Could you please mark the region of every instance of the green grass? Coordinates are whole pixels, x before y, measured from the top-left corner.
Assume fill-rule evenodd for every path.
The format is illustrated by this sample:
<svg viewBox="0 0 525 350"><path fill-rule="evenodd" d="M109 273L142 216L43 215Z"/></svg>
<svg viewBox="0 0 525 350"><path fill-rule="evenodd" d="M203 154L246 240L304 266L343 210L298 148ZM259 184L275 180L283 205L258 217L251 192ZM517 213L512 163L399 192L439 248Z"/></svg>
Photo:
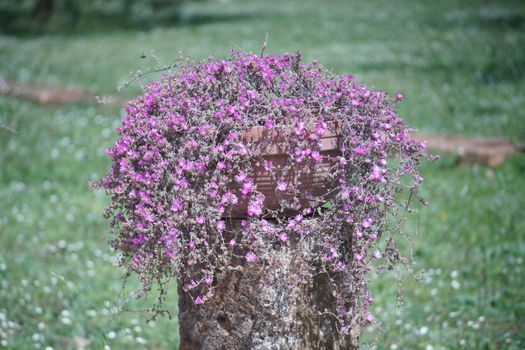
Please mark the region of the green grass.
<svg viewBox="0 0 525 350"><path fill-rule="evenodd" d="M465 349L522 349L525 343L524 328L525 295L523 288L525 281L525 242L522 235L525 230L525 221L523 217L525 180L523 176L525 159L522 155L511 160L494 171L482 167L462 168L450 168L446 157L436 164L423 166L423 172L426 182L422 191L432 204L428 207L418 208L407 228L413 235L414 270L419 276L406 278L403 284L405 305L400 309L396 308L396 282L393 276L376 278L373 285L377 294L376 314L380 316L384 333L379 335L378 348L387 348L385 344L397 344L399 349L413 349L433 345L435 349L461 348L462 341ZM375 329L369 337L373 342Z"/></svg>
<svg viewBox="0 0 525 350"><path fill-rule="evenodd" d="M83 86L94 92L110 93L134 71L153 64L138 57L153 50L166 63L182 53L199 59L212 55L225 58L230 47L259 52L266 31L270 34L268 53L301 50L306 60L316 58L336 73L352 73L361 81L389 92L401 91L407 96L399 111L416 129L474 135L495 135L525 141L525 4L515 1L344 1L234 1L224 2L197 2L186 7L181 25L145 31L110 31L23 38L0 36L0 74L14 80L42 84ZM134 282L121 294L120 271L113 266L114 258L105 241L110 233L101 215L107 200L102 193L87 188L86 181L106 173L110 162L102 151L112 143L120 109L88 103L49 108L0 96L0 123L17 129L16 135L0 128L0 339L8 349L47 348L76 350L78 341L89 340L89 349L103 349L106 344L113 349L177 348L177 320L159 319L149 324L142 312L155 300L135 301L130 297ZM381 323L379 328L364 330L363 348L396 349L504 349L525 349L525 214L525 157L519 154L492 171L482 166L456 167L450 155L422 167L425 182L422 192L432 205L418 208L405 227L414 238L414 272L421 275L419 281L403 271L404 307L396 308L397 283L392 273L375 278L372 285L375 301L373 312ZM176 313L175 288L167 305ZM2 332L12 329L6 339ZM134 94L132 88L122 94Z"/></svg>

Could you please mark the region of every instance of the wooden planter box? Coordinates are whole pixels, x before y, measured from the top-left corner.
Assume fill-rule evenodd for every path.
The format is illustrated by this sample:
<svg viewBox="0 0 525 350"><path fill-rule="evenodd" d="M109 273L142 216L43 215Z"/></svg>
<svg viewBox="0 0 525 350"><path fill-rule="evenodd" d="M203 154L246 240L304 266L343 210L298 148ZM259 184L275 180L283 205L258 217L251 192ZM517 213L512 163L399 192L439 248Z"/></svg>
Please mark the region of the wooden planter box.
<svg viewBox="0 0 525 350"><path fill-rule="evenodd" d="M284 127L269 128L262 126L254 127L245 132L244 139L252 144L252 151L256 156L260 156L263 160L270 161L276 166L292 168L287 175L292 176L300 171L298 191L303 194L310 193L316 197L325 196L335 187L335 183L328 180L330 169L334 164L333 157L341 155L339 144L340 129L332 122L321 137L317 151L321 154L322 160L314 164L312 160L297 163L293 159L294 154L285 140L286 134ZM285 191L277 191L277 179L273 179L263 165L253 161L252 165L253 173L249 174L253 179L258 191L265 195L264 207L270 210L279 210L281 200L291 200L295 195ZM230 218L247 218L247 200L241 200L226 215ZM296 210L286 210L281 213L282 216L296 215L299 211L307 207L308 203L305 198L301 196L299 205ZM235 192L240 187L231 187ZM307 168L308 172L303 171Z"/></svg>

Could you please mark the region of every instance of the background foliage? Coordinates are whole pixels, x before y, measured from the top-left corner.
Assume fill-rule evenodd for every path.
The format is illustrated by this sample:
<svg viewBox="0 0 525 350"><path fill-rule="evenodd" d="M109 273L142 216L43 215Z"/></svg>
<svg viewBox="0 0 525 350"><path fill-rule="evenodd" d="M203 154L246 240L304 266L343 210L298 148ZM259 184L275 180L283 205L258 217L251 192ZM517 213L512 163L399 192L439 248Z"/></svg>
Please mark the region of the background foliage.
<svg viewBox="0 0 525 350"><path fill-rule="evenodd" d="M0 30L10 33L21 34L64 33L67 29L75 32L100 31L104 29L123 27L136 27L145 29L158 25L172 24L179 20L180 7L184 1L180 0L85 0L81 1L71 0L27 0L13 1L5 0L0 3Z"/></svg>
<svg viewBox="0 0 525 350"><path fill-rule="evenodd" d="M235 0L189 3L179 8L176 23L141 27L99 26L82 30L47 31L35 36L0 35L0 74L8 79L40 84L84 86L95 93L114 93L115 86L129 76L129 72L153 64L139 57L153 49L165 62L182 52L197 59L210 55L226 58L229 46L258 52L265 32L270 32L270 54L300 49L307 60L315 58L337 73L353 73L358 80L392 93L400 89L407 98L400 106L399 113L419 130L504 137L525 141L525 64L525 4L517 1L344 1L270 1ZM150 324L139 311L147 307L144 301L132 302L133 283L121 294L119 272L112 264L112 254L107 248L108 227L100 215L107 201L101 193L90 190L84 183L105 173L110 161L102 152L114 140L113 128L119 123L120 107L87 102L58 106L44 106L0 96L0 122L17 130L16 134L0 128L0 344L9 349L43 348L74 349L89 342L86 348L172 349L177 342L177 321L162 318ZM524 237L525 225L525 158L521 153L493 170L483 166L459 167L451 155L423 167L423 193L432 205L417 212L407 226L414 235L414 270L421 275L419 281L405 273L404 307L397 309L395 276L378 278L374 283L375 314L381 323L380 329L369 329L363 348L394 349L519 349L525 347ZM175 311L176 295L174 286L171 301ZM130 88L122 94L134 94Z"/></svg>

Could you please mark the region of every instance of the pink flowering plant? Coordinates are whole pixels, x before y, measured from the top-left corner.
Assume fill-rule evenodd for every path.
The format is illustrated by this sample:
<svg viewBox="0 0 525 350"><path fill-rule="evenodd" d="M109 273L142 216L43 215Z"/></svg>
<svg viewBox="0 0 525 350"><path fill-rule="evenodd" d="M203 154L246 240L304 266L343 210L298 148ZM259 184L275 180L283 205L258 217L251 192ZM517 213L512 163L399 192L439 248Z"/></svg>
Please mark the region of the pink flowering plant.
<svg viewBox="0 0 525 350"><path fill-rule="evenodd" d="M402 235L400 220L422 180L416 168L424 156L424 146L411 138L406 124L395 112L395 103L403 97L398 93L392 101L384 92L371 90L348 75L334 76L316 62L303 64L299 54L269 55L262 56L233 51L227 60L209 59L199 63L184 62L176 72L165 74L145 87L143 93L127 105L118 132L119 138L107 152L112 158L111 171L99 182L112 199L107 211L114 233L110 244L120 253L122 266L139 276L145 294L155 285L163 286L174 277L199 307L215 294L217 273L231 269L241 269L252 264L264 264L270 240L275 250L315 236L315 244L310 257L312 270L297 273L313 279L314 274L325 273L334 277L332 286L339 329L344 333L351 324L368 322L373 318L368 311L372 298L367 286L367 272L390 267L401 258L395 244L397 235ZM274 164L265 154L276 146L270 136L255 142L245 135L256 127L280 134L279 147L287 153L287 163ZM304 176L321 165L329 167L325 181L332 185L319 195L301 186ZM270 175L278 205L269 208L267 199L254 175L256 169L263 169ZM338 131L338 154L329 154L320 150L322 136L335 127ZM240 206L245 208L246 216L233 225L234 213ZM160 288L164 297L167 288Z"/></svg>

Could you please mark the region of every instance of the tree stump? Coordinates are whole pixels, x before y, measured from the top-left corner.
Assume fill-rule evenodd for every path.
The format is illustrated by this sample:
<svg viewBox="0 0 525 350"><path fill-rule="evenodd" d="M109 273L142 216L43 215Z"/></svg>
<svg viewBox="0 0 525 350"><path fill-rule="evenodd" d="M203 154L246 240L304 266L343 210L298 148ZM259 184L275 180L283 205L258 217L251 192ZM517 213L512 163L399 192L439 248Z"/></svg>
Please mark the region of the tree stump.
<svg viewBox="0 0 525 350"><path fill-rule="evenodd" d="M305 272L316 270L311 260L315 255L316 240L320 238L310 235L286 244L276 243L275 239L268 239L263 242L268 247L266 256L250 264L237 257L236 266L242 265L242 269L231 269L217 274L215 284L216 290L213 297L202 304L196 306L190 295L184 291L179 283L179 306L180 350L259 349L357 349L358 326L354 327L347 336L339 333L334 313L335 303L329 276L324 273L317 274L314 279L307 278Z"/></svg>

